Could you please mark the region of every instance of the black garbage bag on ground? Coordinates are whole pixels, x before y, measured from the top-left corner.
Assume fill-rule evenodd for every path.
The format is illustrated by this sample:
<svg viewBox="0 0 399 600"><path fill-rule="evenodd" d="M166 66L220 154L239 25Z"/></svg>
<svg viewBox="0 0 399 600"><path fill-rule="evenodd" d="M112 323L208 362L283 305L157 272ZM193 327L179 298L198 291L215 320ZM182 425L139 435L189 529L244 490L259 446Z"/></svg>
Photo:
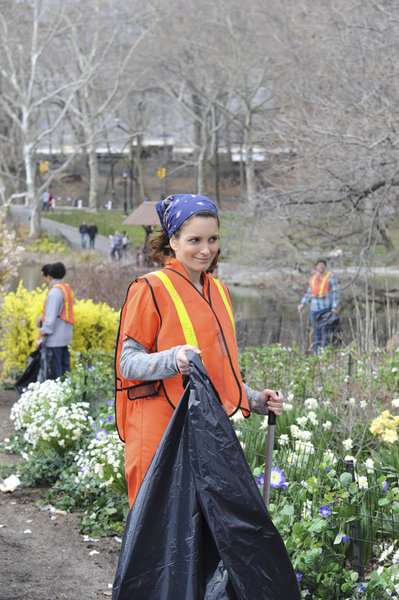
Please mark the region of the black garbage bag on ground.
<svg viewBox="0 0 399 600"><path fill-rule="evenodd" d="M190 352L190 381L166 431L141 486L137 497L128 517L113 589L112 600L299 600L300 594L297 579L282 539L272 522L264 504L237 437L217 394L198 356Z"/></svg>
<svg viewBox="0 0 399 600"><path fill-rule="evenodd" d="M51 350L49 349L42 343L30 354L27 360L27 367L15 384L15 388L19 394L22 394L29 384L37 381L42 382L48 379L53 379L53 367Z"/></svg>

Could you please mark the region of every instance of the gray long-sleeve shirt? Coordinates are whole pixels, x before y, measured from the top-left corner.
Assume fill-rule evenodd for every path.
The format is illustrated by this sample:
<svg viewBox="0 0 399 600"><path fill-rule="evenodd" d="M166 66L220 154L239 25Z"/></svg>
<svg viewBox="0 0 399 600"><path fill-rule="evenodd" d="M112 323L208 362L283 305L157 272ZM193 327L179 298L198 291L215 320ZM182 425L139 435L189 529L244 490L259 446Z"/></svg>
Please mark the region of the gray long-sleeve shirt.
<svg viewBox="0 0 399 600"><path fill-rule="evenodd" d="M59 317L62 311L64 304L64 296L61 289L53 286L58 283L62 283L62 280L55 279L51 281L45 303L45 310L44 321L40 329L40 333L46 335L45 340L46 347L64 347L72 343L73 325L65 321Z"/></svg>
<svg viewBox="0 0 399 600"><path fill-rule="evenodd" d="M143 381L160 380L170 378L179 373L176 361L176 355L181 346L177 346L160 352L153 353L149 353L146 348L131 338L126 338L123 343L120 359L120 371L123 377L128 380L136 380ZM253 390L244 383L244 388L248 403L251 411L260 414L267 414L267 409L261 400L261 393Z"/></svg>

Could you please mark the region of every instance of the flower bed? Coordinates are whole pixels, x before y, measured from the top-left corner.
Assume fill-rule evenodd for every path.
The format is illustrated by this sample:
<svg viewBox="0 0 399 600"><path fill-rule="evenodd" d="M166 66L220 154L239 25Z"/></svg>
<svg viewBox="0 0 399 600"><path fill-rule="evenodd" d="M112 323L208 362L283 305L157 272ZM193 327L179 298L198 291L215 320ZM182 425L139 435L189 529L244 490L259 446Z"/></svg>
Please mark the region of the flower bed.
<svg viewBox="0 0 399 600"><path fill-rule="evenodd" d="M283 537L300 581L303 598L314 599L399 598L399 494L398 397L394 394L399 352L390 357L378 350L366 356L357 356L353 347L341 352L328 349L317 357L305 357L294 348L273 347L247 349L239 356L244 379L254 388L271 387L282 388L286 398L282 416L277 419L269 509L273 520ZM93 352L83 358L76 356L76 369L62 381L31 384L12 410L16 431L8 447L23 454L18 474L26 485L44 483L49 485L48 499L60 508L80 512L80 529L93 535L105 535L123 531L128 505L123 468L123 445L116 434L114 420L112 355ZM249 420L234 416L233 424L260 489L262 492L268 418L253 414Z"/></svg>

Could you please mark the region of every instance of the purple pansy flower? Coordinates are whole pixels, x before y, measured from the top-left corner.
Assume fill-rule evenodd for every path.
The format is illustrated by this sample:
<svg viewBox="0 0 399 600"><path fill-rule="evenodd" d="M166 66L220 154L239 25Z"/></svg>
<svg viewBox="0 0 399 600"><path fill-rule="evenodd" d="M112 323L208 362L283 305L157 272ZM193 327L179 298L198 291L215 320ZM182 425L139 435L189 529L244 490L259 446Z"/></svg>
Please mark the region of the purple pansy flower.
<svg viewBox="0 0 399 600"><path fill-rule="evenodd" d="M332 514L331 505L325 505L319 508L319 514L324 517L327 517L331 515Z"/></svg>
<svg viewBox="0 0 399 600"><path fill-rule="evenodd" d="M105 429L98 429L95 433L95 439L100 440L102 440L109 435L108 431Z"/></svg>

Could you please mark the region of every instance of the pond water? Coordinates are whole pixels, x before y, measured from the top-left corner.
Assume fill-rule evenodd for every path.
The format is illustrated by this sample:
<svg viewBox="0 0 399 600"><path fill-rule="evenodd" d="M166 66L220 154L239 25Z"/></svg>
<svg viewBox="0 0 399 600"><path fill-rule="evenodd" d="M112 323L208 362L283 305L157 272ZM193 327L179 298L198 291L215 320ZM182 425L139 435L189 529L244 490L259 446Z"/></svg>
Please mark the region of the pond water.
<svg viewBox="0 0 399 600"><path fill-rule="evenodd" d="M40 264L27 263L21 265L18 270L18 276L12 282L10 289L10 291L15 292L18 286L20 281L22 280L23 286L29 291L30 291L43 284L41 272L42 265Z"/></svg>
<svg viewBox="0 0 399 600"><path fill-rule="evenodd" d="M309 309L305 308L301 322L297 309L297 299L293 302L281 302L267 296L257 288L230 286L230 292L234 311L238 344L240 348L250 345L269 345L277 342L290 347L294 342L303 348L308 345L310 338ZM15 291L18 285L19 280L22 280L24 287L30 291L43 284L41 273L41 264L26 264L20 266L19 275L12 284L11 291ZM350 308L346 308L340 315L344 341L348 342L353 338L351 321L354 311ZM382 310L379 315L379 330L382 344L386 341L384 318L384 314Z"/></svg>
<svg viewBox="0 0 399 600"><path fill-rule="evenodd" d="M296 304L283 304L263 295L260 290L233 286L230 290L235 316L238 343L240 347L247 345L270 344L278 341L289 346L294 341L300 344L301 334L300 324ZM20 279L25 288L30 291L43 284L41 273L42 265L26 263L20 266L17 278L13 281L10 291L16 291ZM306 329L307 316L304 316L304 326Z"/></svg>

